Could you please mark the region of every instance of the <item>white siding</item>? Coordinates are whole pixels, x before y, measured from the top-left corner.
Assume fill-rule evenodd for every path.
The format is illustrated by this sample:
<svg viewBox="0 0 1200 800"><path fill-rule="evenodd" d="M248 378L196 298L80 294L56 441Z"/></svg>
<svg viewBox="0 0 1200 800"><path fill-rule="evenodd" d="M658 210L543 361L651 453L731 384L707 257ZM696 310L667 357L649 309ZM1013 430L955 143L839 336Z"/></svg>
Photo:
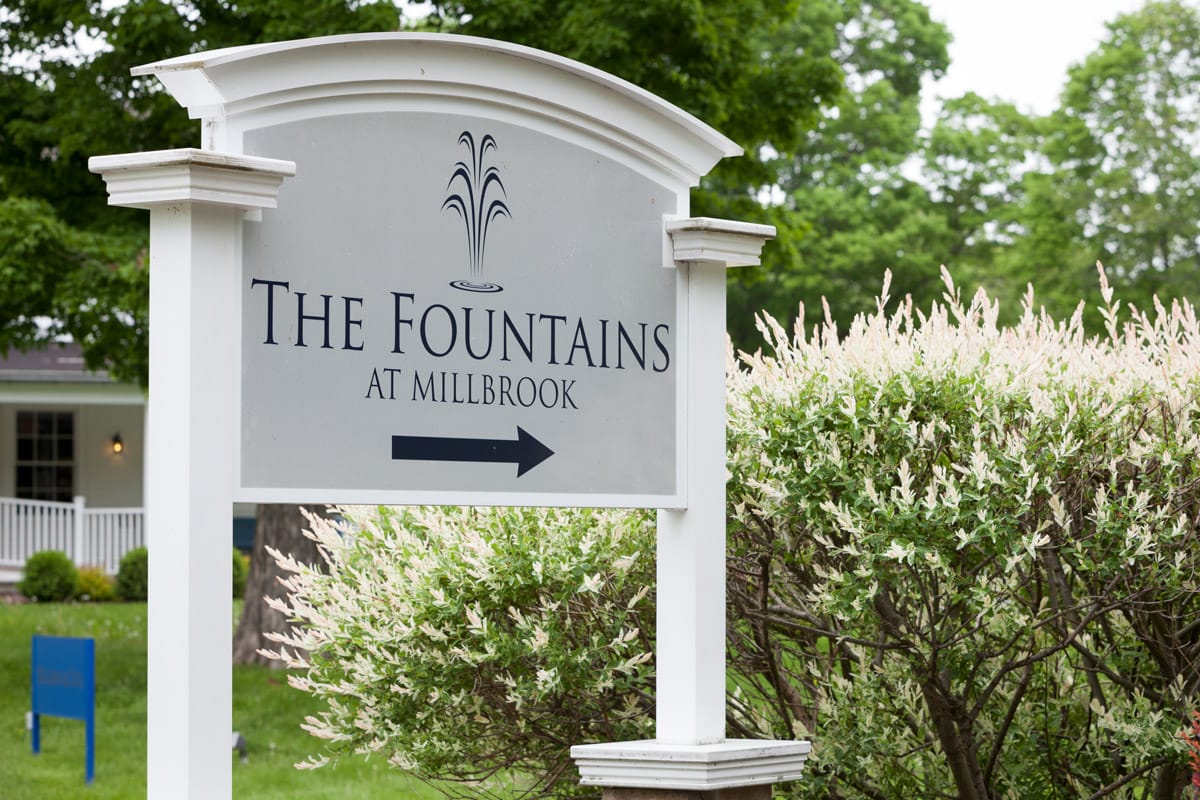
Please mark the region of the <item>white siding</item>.
<svg viewBox="0 0 1200 800"><path fill-rule="evenodd" d="M84 496L90 508L117 507L140 507L143 501L144 405L90 404L0 403L0 496L15 496L16 414L22 410L54 410L75 412L75 483L74 494ZM112 436L119 433L125 446L121 455L112 454Z"/></svg>

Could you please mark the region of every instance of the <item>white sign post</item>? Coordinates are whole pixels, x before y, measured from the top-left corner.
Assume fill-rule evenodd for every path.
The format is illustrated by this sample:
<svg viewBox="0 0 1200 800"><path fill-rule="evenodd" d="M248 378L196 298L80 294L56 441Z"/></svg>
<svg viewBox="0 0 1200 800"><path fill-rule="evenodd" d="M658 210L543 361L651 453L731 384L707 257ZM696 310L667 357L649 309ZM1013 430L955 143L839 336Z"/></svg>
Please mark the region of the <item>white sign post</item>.
<svg viewBox="0 0 1200 800"><path fill-rule="evenodd" d="M762 243L775 234L769 226L699 218L669 221L665 228L672 241L672 260L687 278L689 297L687 413L687 457L688 491L686 508L659 511L657 528L656 733L655 740L578 745L570 749L585 785L648 790L647 798L662 798L658 790L712 791L759 786L758 797L770 798L770 784L799 779L811 747L808 741L726 740L725 735L725 498L726 462L725 431L725 271L729 267L757 264Z"/></svg>
<svg viewBox="0 0 1200 800"><path fill-rule="evenodd" d="M149 784L151 798L228 798L229 664L228 513L232 501L652 507L660 512L657 740L574 748L585 784L699 790L768 783L798 777L808 743L729 742L724 739L724 273L727 266L755 263L770 227L688 217L688 191L720 158L741 153L735 144L687 114L628 83L552 54L488 40L424 34L366 34L233 48L153 63L134 72L156 76L202 125L202 150L103 157L91 162L110 184L111 203L152 209L151 386L147 496L151 541Z"/></svg>
<svg viewBox="0 0 1200 800"><path fill-rule="evenodd" d="M236 294L242 222L247 213L273 207L280 181L294 173L294 164L261 158L233 157L193 149L93 158L89 166L105 175L112 204L151 209L151 335L150 348L151 399L148 403L146 501L149 558L147 779L149 798L229 798L232 780L228 745L232 722L230 547L233 387L230 363L238 332L229 315L230 298Z"/></svg>

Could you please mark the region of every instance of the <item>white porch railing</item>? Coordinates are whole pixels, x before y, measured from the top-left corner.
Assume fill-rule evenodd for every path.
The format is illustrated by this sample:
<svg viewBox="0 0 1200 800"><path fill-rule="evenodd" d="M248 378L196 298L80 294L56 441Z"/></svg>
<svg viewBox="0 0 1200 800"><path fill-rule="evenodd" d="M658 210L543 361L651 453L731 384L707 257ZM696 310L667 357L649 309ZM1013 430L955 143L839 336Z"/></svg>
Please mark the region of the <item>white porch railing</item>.
<svg viewBox="0 0 1200 800"><path fill-rule="evenodd" d="M116 574L122 556L131 549L145 544L144 511L139 508L87 508L85 498L77 497L70 503L0 497L0 568L20 569L31 554L46 550L62 550L78 565L100 565L110 574Z"/></svg>

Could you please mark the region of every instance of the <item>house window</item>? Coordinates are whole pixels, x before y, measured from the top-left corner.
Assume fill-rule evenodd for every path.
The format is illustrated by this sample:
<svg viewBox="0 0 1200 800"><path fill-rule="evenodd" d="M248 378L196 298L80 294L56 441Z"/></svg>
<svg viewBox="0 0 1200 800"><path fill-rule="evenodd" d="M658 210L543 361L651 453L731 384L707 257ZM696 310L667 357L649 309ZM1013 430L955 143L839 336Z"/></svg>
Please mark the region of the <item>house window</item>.
<svg viewBox="0 0 1200 800"><path fill-rule="evenodd" d="M74 416L72 412L50 411L17 411L16 496L20 498L70 502L74 494Z"/></svg>

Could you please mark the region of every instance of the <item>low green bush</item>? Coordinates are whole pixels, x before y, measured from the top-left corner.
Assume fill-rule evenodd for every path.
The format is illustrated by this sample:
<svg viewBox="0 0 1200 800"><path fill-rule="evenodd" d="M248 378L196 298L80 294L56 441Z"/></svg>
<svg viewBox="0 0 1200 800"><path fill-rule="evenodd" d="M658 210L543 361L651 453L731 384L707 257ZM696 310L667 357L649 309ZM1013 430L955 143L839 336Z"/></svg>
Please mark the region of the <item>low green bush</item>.
<svg viewBox="0 0 1200 800"><path fill-rule="evenodd" d="M116 583L115 578L109 575L101 565L88 565L79 568L75 594L79 599L97 602L106 602L114 599L116 595L115 589Z"/></svg>
<svg viewBox="0 0 1200 800"><path fill-rule="evenodd" d="M116 583L116 593L122 600L139 602L148 600L148 551L144 546L129 551L122 557L119 567Z"/></svg>
<svg viewBox="0 0 1200 800"><path fill-rule="evenodd" d="M68 599L74 594L77 583L77 569L69 557L63 551L42 551L32 555L26 562L18 589L25 597L42 602L56 602Z"/></svg>
<svg viewBox="0 0 1200 800"><path fill-rule="evenodd" d="M234 547L232 553L232 595L234 599L239 599L243 596L249 569L249 557Z"/></svg>

